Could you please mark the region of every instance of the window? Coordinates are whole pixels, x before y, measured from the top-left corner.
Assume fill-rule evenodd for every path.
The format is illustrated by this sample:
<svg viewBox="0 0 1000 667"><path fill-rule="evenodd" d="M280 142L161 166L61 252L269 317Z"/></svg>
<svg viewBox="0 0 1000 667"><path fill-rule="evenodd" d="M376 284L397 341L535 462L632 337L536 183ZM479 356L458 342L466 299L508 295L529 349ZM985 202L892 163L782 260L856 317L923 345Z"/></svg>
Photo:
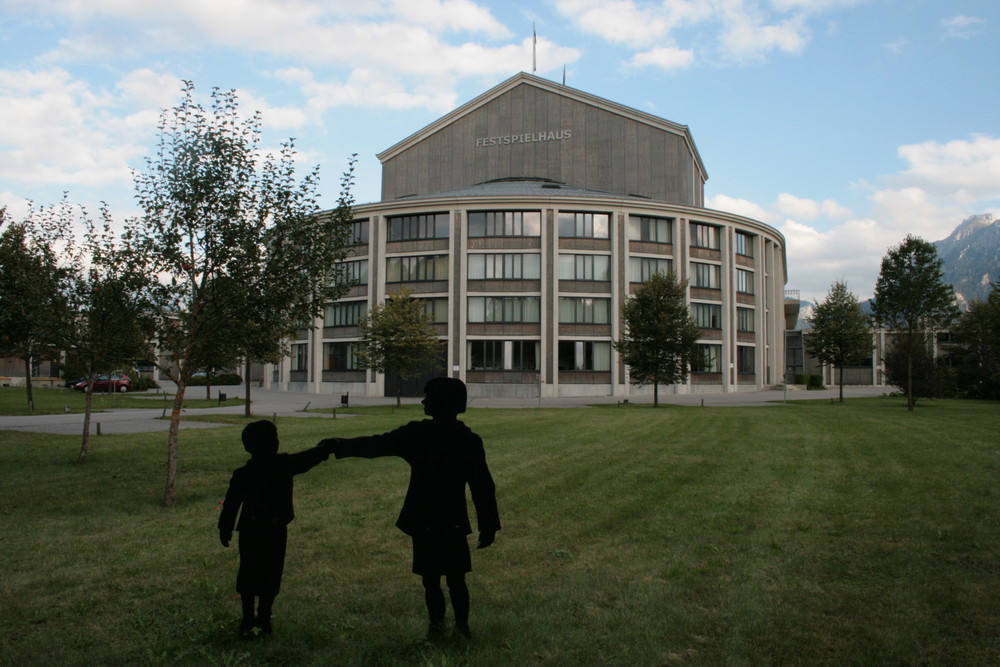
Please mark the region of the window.
<svg viewBox="0 0 1000 667"><path fill-rule="evenodd" d="M475 340L469 342L469 348L470 370L491 370L536 371L540 369L538 364L540 343L536 341L516 340L512 341L494 340Z"/></svg>
<svg viewBox="0 0 1000 667"><path fill-rule="evenodd" d="M362 316L367 310L367 303L363 301L354 301L327 305L324 318L324 327L339 327L356 326Z"/></svg>
<svg viewBox="0 0 1000 667"><path fill-rule="evenodd" d="M369 219L356 220L351 223L351 232L347 242L349 246L365 245L369 243Z"/></svg>
<svg viewBox="0 0 1000 667"><path fill-rule="evenodd" d="M737 330L743 332L755 332L755 318L753 309L738 307L737 310Z"/></svg>
<svg viewBox="0 0 1000 667"><path fill-rule="evenodd" d="M387 270L386 279L387 283L413 282L446 281L448 277L448 255L429 255L427 256L415 256L391 257L387 259Z"/></svg>
<svg viewBox="0 0 1000 667"><path fill-rule="evenodd" d="M415 298L415 300L423 305L425 314L430 318L430 322L436 324L444 324L448 322L448 298Z"/></svg>
<svg viewBox="0 0 1000 667"><path fill-rule="evenodd" d="M755 373L755 363L756 351L754 347L740 346L737 349L737 369L739 374L751 374Z"/></svg>
<svg viewBox="0 0 1000 667"><path fill-rule="evenodd" d="M721 322L722 310L720 305L716 304L691 303L692 316L696 324L699 328L710 329L721 329Z"/></svg>
<svg viewBox="0 0 1000 667"><path fill-rule="evenodd" d="M718 250L720 247L720 228L715 226L694 222L690 224L691 240L692 247L698 247Z"/></svg>
<svg viewBox="0 0 1000 667"><path fill-rule="evenodd" d="M468 321L475 323L540 323L540 299L536 296L504 297L491 296L487 297L468 297Z"/></svg>
<svg viewBox="0 0 1000 667"><path fill-rule="evenodd" d="M433 214L425 214L388 217L388 241L401 241L440 238L448 238L448 213L437 213Z"/></svg>
<svg viewBox="0 0 1000 667"><path fill-rule="evenodd" d="M735 252L738 254L752 257L754 254L754 236L743 232L736 232L735 237Z"/></svg>
<svg viewBox="0 0 1000 667"><path fill-rule="evenodd" d="M671 243L673 219L642 216L630 216L628 232L630 240L661 243Z"/></svg>
<svg viewBox="0 0 1000 667"><path fill-rule="evenodd" d="M328 342L324 344L324 365L323 370L328 371L362 370L356 354L357 348L357 343L349 342Z"/></svg>
<svg viewBox="0 0 1000 667"><path fill-rule="evenodd" d="M293 344L290 351L291 359L290 371L307 371L309 366L308 361L308 344Z"/></svg>
<svg viewBox="0 0 1000 667"><path fill-rule="evenodd" d="M368 260L356 260L342 263L344 271L343 275L346 282L353 285L368 285Z"/></svg>
<svg viewBox="0 0 1000 667"><path fill-rule="evenodd" d="M610 281L610 257L606 255L564 255L559 255L559 278L566 280L597 281Z"/></svg>
<svg viewBox="0 0 1000 667"><path fill-rule="evenodd" d="M541 226L541 213L537 211L477 211L468 213L468 233L470 237L531 236L540 236Z"/></svg>
<svg viewBox="0 0 1000 667"><path fill-rule="evenodd" d="M468 270L469 278L475 280L527 279L532 280L540 279L540 254L534 253L527 254L505 253L503 254L470 254L468 259L469 265Z"/></svg>
<svg viewBox="0 0 1000 667"><path fill-rule="evenodd" d="M604 298L576 297L559 297L559 323L568 323L606 324L610 322L610 299Z"/></svg>
<svg viewBox="0 0 1000 667"><path fill-rule="evenodd" d="M605 239L609 238L610 215L605 213L584 213L562 212L558 216L559 236L567 238L600 238Z"/></svg>
<svg viewBox="0 0 1000 667"><path fill-rule="evenodd" d="M692 268L693 286L704 288L719 289L721 282L721 269L719 265L708 264L692 262L691 266Z"/></svg>
<svg viewBox="0 0 1000 667"><path fill-rule="evenodd" d="M572 341L558 341L558 363L560 371L611 371L611 342Z"/></svg>
<svg viewBox="0 0 1000 667"><path fill-rule="evenodd" d="M630 258L630 282L641 283L648 281L651 276L655 274L665 274L670 273L673 269L672 264L672 260L666 259L635 257Z"/></svg>
<svg viewBox="0 0 1000 667"><path fill-rule="evenodd" d="M699 344L697 347L697 364L696 371L706 373L722 373L721 349L721 345L715 345Z"/></svg>
<svg viewBox="0 0 1000 667"><path fill-rule="evenodd" d="M741 269L737 269L736 274L736 278L737 284L736 288L737 292L748 294L754 294L754 272Z"/></svg>

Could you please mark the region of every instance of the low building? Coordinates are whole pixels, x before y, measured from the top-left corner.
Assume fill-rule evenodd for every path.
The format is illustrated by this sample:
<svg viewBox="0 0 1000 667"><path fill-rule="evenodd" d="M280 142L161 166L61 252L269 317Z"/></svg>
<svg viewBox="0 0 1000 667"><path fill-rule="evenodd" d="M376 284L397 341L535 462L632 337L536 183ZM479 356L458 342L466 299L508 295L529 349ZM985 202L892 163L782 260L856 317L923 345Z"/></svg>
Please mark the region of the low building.
<svg viewBox="0 0 1000 667"><path fill-rule="evenodd" d="M688 282L691 313L700 329L700 367L685 384L660 389L682 393L754 390L781 383L785 369L785 332L787 325L785 240L778 231L760 221L703 207L707 173L688 127L522 72L379 154L382 165L382 201L355 206L354 243L348 267L355 284L344 298L328 307L324 318L293 342L291 357L265 371L272 388L370 396L395 395L397 380L359 369L355 356L359 317L387 296L405 290L424 301L446 349L434 372L464 379L472 396L634 396L652 391L634 386L611 342L622 336L621 305L652 273L672 271ZM419 394L422 378L404 385L403 394Z"/></svg>

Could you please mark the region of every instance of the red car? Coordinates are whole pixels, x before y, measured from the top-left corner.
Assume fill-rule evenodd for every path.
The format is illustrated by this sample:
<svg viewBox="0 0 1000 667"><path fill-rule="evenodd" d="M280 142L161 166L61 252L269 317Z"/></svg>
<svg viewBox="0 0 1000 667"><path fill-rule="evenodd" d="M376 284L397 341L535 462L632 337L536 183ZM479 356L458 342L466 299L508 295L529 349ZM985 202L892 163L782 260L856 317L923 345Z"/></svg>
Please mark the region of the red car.
<svg viewBox="0 0 1000 667"><path fill-rule="evenodd" d="M131 381L128 376L119 374L104 375L98 375L94 382L94 392L107 392L111 390L124 393L130 390L131 386ZM75 384L74 389L84 391L87 389L88 382L85 380Z"/></svg>

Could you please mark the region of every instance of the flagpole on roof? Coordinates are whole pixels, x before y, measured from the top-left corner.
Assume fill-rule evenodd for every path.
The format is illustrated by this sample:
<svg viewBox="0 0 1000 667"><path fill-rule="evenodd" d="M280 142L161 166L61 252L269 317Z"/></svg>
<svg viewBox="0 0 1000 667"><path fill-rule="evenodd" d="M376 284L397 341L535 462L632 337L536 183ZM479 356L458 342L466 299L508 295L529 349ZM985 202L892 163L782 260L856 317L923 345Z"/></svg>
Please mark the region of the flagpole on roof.
<svg viewBox="0 0 1000 667"><path fill-rule="evenodd" d="M537 67L537 36L534 21L533 23L533 37L532 60L532 73L535 74Z"/></svg>
<svg viewBox="0 0 1000 667"><path fill-rule="evenodd" d="M565 86L566 84L566 68L565 64L563 70L562 85Z"/></svg>

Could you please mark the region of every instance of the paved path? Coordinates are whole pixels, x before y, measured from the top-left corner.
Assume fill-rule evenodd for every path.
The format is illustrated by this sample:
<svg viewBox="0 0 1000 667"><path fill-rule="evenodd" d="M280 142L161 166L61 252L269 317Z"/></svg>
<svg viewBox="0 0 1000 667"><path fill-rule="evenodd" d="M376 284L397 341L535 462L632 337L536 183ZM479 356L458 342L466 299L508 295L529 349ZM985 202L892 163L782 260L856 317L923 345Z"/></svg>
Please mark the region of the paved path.
<svg viewBox="0 0 1000 667"><path fill-rule="evenodd" d="M835 388L817 391L787 390L680 395L662 394L659 401L664 404L713 407L728 406L760 406L780 404L797 400L836 399L838 392ZM254 388L251 395L253 413L261 418L284 416L330 418L329 414L304 413L304 409L340 408L339 395L273 391ZM92 414L91 432L96 434L99 423L102 434L142 433L169 430L169 420L164 418L162 391L173 391L172 383L160 383L164 386L159 395L151 394L151 404L159 406L151 409L124 409L101 412ZM76 413L38 416L0 416L0 429L62 434L82 434L83 414ZM616 404L622 399L609 396L597 397L504 399L498 398L473 398L469 400L469 408L497 408L578 407L597 404ZM244 405L186 410L184 415L244 414ZM892 389L876 387L845 387L845 397L877 396L887 393ZM352 397L349 402L353 406L389 405L396 403L394 398ZM182 419L181 429L215 428L224 424ZM189 390L187 397L198 400L205 397L204 387L196 387ZM222 387L229 398L244 396L243 388ZM652 397L630 397L631 403L652 404ZM403 398L405 404L419 403L420 398ZM349 409L341 409L339 416L349 413ZM213 389L212 398L217 398L217 392Z"/></svg>

